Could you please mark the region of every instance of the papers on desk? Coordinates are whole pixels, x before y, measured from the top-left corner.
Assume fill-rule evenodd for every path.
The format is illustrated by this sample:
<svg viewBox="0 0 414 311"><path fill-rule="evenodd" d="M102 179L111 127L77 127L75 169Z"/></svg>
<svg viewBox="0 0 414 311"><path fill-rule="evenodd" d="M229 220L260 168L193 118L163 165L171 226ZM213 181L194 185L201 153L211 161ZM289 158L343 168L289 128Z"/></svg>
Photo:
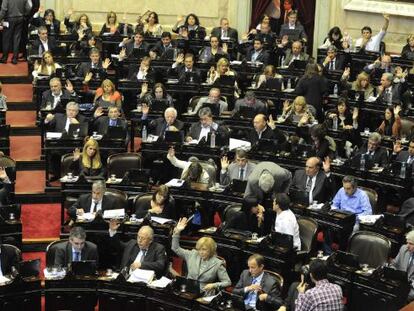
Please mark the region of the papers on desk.
<svg viewBox="0 0 414 311"><path fill-rule="evenodd" d="M60 271L56 268L51 268L53 269L47 268L46 267L43 271L44 273L45 279L60 279L64 278L66 274L66 270L65 269L61 269Z"/></svg>
<svg viewBox="0 0 414 311"><path fill-rule="evenodd" d="M152 270L136 269L131 273L131 274L127 281L131 283L143 282L143 283L147 284L151 283L154 278L155 274L156 273Z"/></svg>
<svg viewBox="0 0 414 311"><path fill-rule="evenodd" d="M157 142L159 137L160 136L158 136L151 134L149 135L148 136L146 142L150 143Z"/></svg>
<svg viewBox="0 0 414 311"><path fill-rule="evenodd" d="M287 88L282 91L285 92L290 93L294 91L294 89L292 88Z"/></svg>
<svg viewBox="0 0 414 311"><path fill-rule="evenodd" d="M112 179L113 178L108 178L106 182L106 183L111 184L117 184L121 183L123 179L122 178L118 178Z"/></svg>
<svg viewBox="0 0 414 311"><path fill-rule="evenodd" d="M95 214L93 213L85 213L81 215L77 215L77 220L82 221L93 221L95 218Z"/></svg>
<svg viewBox="0 0 414 311"><path fill-rule="evenodd" d="M153 221L160 224L170 223L172 222L174 223L175 221L173 219L163 218L164 217L151 216L151 221Z"/></svg>
<svg viewBox="0 0 414 311"><path fill-rule="evenodd" d="M202 297L201 299L206 302L209 303L215 298L219 295L217 293L217 295Z"/></svg>
<svg viewBox="0 0 414 311"><path fill-rule="evenodd" d="M124 218L125 216L125 210L123 209L115 209L111 210L105 210L103 214L103 218L106 219L117 219Z"/></svg>
<svg viewBox="0 0 414 311"><path fill-rule="evenodd" d="M111 54L111 58L115 59L119 59L119 55L117 54Z"/></svg>
<svg viewBox="0 0 414 311"><path fill-rule="evenodd" d="M102 140L103 136L103 135L98 134L96 135L92 135L92 138L96 140Z"/></svg>
<svg viewBox="0 0 414 311"><path fill-rule="evenodd" d="M165 288L170 284L172 283L172 280L163 276L163 277L158 280L155 280L150 283L149 286L159 288Z"/></svg>
<svg viewBox="0 0 414 311"><path fill-rule="evenodd" d="M231 60L230 65L241 65L242 61L232 61Z"/></svg>
<svg viewBox="0 0 414 311"><path fill-rule="evenodd" d="M360 223L367 224L373 224L379 219L384 216L381 214L379 215L359 215L358 218L360 222Z"/></svg>
<svg viewBox="0 0 414 311"><path fill-rule="evenodd" d="M191 141L187 142L186 143L190 145L197 145L199 141L196 139L192 139Z"/></svg>
<svg viewBox="0 0 414 311"><path fill-rule="evenodd" d="M2 24L3 27L5 28L9 28L9 22L7 21L3 21Z"/></svg>
<svg viewBox="0 0 414 311"><path fill-rule="evenodd" d="M308 207L309 209L314 210L321 210L324 204L325 203L321 203L317 204L313 204Z"/></svg>
<svg viewBox="0 0 414 311"><path fill-rule="evenodd" d="M366 102L375 102L377 98L378 97L370 96L367 100L366 98Z"/></svg>
<svg viewBox="0 0 414 311"><path fill-rule="evenodd" d="M238 139L230 138L229 143L229 149L230 151L236 149L240 148L244 150L249 151L251 148L251 143L247 141Z"/></svg>
<svg viewBox="0 0 414 311"><path fill-rule="evenodd" d="M166 186L171 187L182 187L184 184L184 180L179 179L175 178L171 180L167 183L166 182Z"/></svg>
<svg viewBox="0 0 414 311"><path fill-rule="evenodd" d="M46 139L60 139L62 137L62 133L60 132L46 132Z"/></svg>
<svg viewBox="0 0 414 311"><path fill-rule="evenodd" d="M4 276L0 276L0 285L3 285L11 281L12 280Z"/></svg>
<svg viewBox="0 0 414 311"><path fill-rule="evenodd" d="M66 175L61 178L60 177L60 182L64 183L68 183L72 182L73 183L78 181L79 177L80 176L74 176L68 177L70 176Z"/></svg>

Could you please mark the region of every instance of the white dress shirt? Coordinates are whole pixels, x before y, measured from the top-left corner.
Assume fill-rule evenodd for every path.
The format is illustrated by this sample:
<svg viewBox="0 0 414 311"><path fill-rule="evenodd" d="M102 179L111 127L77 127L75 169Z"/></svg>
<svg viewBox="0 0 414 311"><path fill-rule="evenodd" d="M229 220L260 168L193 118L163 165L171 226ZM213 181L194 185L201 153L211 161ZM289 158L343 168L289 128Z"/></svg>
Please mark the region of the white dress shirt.
<svg viewBox="0 0 414 311"><path fill-rule="evenodd" d="M380 44L386 33L382 28L381 31L376 35L371 37L369 41L367 43L365 47L366 52L367 51L378 52L380 51ZM361 47L363 40L363 38L360 38L356 40L356 42L355 46L357 47Z"/></svg>
<svg viewBox="0 0 414 311"><path fill-rule="evenodd" d="M296 218L294 214L290 209L283 211L279 214L276 216L275 225L275 231L281 233L291 235L293 236L293 241L294 247L296 247L299 251L301 248L301 244L299 232L299 226L297 222Z"/></svg>

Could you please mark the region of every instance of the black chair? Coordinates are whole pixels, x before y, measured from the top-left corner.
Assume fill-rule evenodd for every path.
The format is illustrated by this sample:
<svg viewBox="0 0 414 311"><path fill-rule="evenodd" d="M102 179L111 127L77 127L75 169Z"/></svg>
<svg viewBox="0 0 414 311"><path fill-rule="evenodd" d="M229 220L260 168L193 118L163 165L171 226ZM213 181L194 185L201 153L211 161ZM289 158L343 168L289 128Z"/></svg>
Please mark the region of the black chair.
<svg viewBox="0 0 414 311"><path fill-rule="evenodd" d="M128 195L124 192L120 190L109 188L111 189L106 189L104 196L112 196L114 197L116 201L115 206L116 209L122 209L127 210L128 206Z"/></svg>
<svg viewBox="0 0 414 311"><path fill-rule="evenodd" d="M61 160L61 176L64 176L68 174L66 173L72 172L72 169L69 167L72 165L73 161L74 158L72 153L70 153L62 155Z"/></svg>
<svg viewBox="0 0 414 311"><path fill-rule="evenodd" d="M133 204L133 211L137 216L137 218L141 218L145 216L147 213L150 200L151 202L152 197L152 193L145 193L141 195L135 197Z"/></svg>
<svg viewBox="0 0 414 311"><path fill-rule="evenodd" d="M348 252L357 255L361 264L367 264L371 267L376 268L382 265L388 261L389 256L391 248L391 241L386 237L377 233L366 231L358 231L353 234L350 239L349 243Z"/></svg>
<svg viewBox="0 0 414 311"><path fill-rule="evenodd" d="M317 232L318 228L318 224L314 219L307 217L301 217L297 219L297 220L299 227L300 236L301 242L301 249L302 250L298 251L298 255L301 254L306 254L308 257L313 250L314 250L315 246Z"/></svg>
<svg viewBox="0 0 414 311"><path fill-rule="evenodd" d="M54 265L56 249L58 248L58 246L63 244L64 243L68 242L68 239L63 239L61 240L57 240L52 242L47 246L46 251L46 267L50 267Z"/></svg>
<svg viewBox="0 0 414 311"><path fill-rule="evenodd" d="M137 153L119 153L117 154L113 154L108 157L107 162L107 166L108 176L115 175L119 178L124 177L125 173L132 169L142 169L142 156Z"/></svg>
<svg viewBox="0 0 414 311"><path fill-rule="evenodd" d="M364 191L367 195L369 199L372 210L372 214L380 214L383 212L379 210L378 209L377 203L378 201L378 193L373 189L366 187L359 186L360 189Z"/></svg>

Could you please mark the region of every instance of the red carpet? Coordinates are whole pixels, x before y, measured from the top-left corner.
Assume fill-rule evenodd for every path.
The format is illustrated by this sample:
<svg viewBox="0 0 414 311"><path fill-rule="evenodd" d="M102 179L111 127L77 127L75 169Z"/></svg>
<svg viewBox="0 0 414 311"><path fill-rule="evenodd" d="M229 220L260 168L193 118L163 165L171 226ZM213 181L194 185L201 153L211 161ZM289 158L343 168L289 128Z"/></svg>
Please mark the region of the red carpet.
<svg viewBox="0 0 414 311"><path fill-rule="evenodd" d="M36 118L36 112L34 111L12 111L8 110L6 114L6 124L9 124L13 126L11 127L24 126L28 126L33 127L35 126Z"/></svg>
<svg viewBox="0 0 414 311"><path fill-rule="evenodd" d="M3 93L7 96L8 100L8 102L32 102L33 92L33 88L31 84L3 84ZM1 71L1 66L0 69Z"/></svg>
<svg viewBox="0 0 414 311"><path fill-rule="evenodd" d="M0 64L0 78L3 77L19 77L24 76L24 77L28 76L28 63L26 62L18 62L18 64L17 65L11 64L11 56L10 54L9 59L7 64Z"/></svg>
<svg viewBox="0 0 414 311"><path fill-rule="evenodd" d="M15 193L43 193L45 185L45 171L17 171L16 176L16 180Z"/></svg>
<svg viewBox="0 0 414 311"><path fill-rule="evenodd" d="M21 217L23 229L23 239L58 239L60 235L60 218L61 204L22 204L22 210Z"/></svg>
<svg viewBox="0 0 414 311"><path fill-rule="evenodd" d="M11 136L10 139L11 157L16 160L40 160L41 150L41 140L40 136Z"/></svg>

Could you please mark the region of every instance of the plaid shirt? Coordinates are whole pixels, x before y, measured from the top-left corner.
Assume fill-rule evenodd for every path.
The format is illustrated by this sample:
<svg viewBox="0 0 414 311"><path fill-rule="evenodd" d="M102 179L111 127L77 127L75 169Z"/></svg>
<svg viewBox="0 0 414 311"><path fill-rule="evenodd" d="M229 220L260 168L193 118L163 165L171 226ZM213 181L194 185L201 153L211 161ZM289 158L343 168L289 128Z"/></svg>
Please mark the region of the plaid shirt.
<svg viewBox="0 0 414 311"><path fill-rule="evenodd" d="M315 311L343 311L342 298L342 290L340 286L335 284L330 283L328 280L324 279L317 282L315 287L306 291L305 293L299 293L298 297L296 301L296 311L306 311L310 310Z"/></svg>

